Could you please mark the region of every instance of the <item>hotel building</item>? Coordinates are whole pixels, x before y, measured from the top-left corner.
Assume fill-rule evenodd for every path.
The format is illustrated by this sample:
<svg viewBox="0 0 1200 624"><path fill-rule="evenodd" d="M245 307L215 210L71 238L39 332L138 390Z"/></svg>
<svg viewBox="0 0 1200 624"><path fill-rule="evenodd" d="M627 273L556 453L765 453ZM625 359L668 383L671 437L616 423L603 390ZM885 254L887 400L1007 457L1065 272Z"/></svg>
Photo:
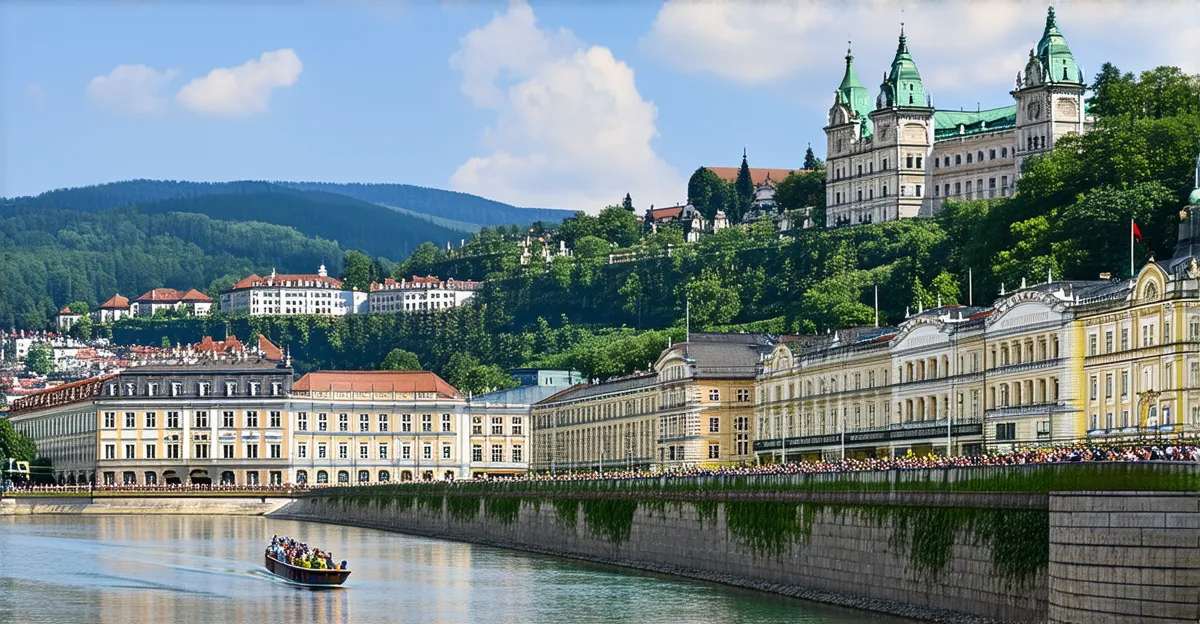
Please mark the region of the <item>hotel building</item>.
<svg viewBox="0 0 1200 624"><path fill-rule="evenodd" d="M221 295L221 310L231 315L268 316L292 316L301 315L342 316L348 314L363 313L367 311L367 294L342 288L342 281L328 276L325 266L321 265L316 274L276 274L273 270L270 275L263 277L254 274L236 283L230 291Z"/></svg>
<svg viewBox="0 0 1200 624"><path fill-rule="evenodd" d="M389 278L383 283L372 284L369 296L369 312L374 313L418 312L443 310L460 306L484 286L481 282L449 279L443 280L433 276L414 276L412 280L404 280L396 281Z"/></svg>

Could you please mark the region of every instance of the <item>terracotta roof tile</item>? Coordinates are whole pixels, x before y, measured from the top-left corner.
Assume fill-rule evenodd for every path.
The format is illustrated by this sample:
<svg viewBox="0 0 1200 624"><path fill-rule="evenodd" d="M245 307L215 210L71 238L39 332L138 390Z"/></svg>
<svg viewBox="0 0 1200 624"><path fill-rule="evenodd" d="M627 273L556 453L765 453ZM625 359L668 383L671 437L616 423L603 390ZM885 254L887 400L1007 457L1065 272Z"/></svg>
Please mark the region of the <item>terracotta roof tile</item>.
<svg viewBox="0 0 1200 624"><path fill-rule="evenodd" d="M386 392L401 391L428 393L435 393L442 398L462 398L461 393L434 373L426 371L317 371L305 375L293 385L293 390L298 392L321 391L329 390L336 391Z"/></svg>
<svg viewBox="0 0 1200 624"><path fill-rule="evenodd" d="M276 274L272 276L259 276L253 274L237 283L230 289L233 291L251 288L284 286L301 287L310 287L309 284L319 284L330 288L339 289L344 285L342 281L335 278L313 274Z"/></svg>
<svg viewBox="0 0 1200 624"><path fill-rule="evenodd" d="M100 305L100 309L128 309L130 305L128 298L122 296L118 293L104 303Z"/></svg>
<svg viewBox="0 0 1200 624"><path fill-rule="evenodd" d="M792 169L768 168L755 168L751 167L750 171L752 183L756 185L760 185L764 183L769 175L772 182L776 184L786 178L788 174L794 171L799 172L805 172L802 168ZM716 174L721 179L731 183L736 181L740 167L705 167Z"/></svg>

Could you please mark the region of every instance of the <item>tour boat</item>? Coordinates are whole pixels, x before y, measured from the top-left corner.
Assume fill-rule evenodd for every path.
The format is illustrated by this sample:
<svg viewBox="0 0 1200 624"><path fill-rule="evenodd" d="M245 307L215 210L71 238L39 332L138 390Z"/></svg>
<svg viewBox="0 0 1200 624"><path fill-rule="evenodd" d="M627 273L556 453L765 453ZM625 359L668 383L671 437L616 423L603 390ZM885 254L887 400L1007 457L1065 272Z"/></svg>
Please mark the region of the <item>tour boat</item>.
<svg viewBox="0 0 1200 624"><path fill-rule="evenodd" d="M317 569L295 566L275 559L269 554L265 554L265 566L269 572L289 582L306 587L315 588L332 588L342 586L351 572L347 570L329 569Z"/></svg>

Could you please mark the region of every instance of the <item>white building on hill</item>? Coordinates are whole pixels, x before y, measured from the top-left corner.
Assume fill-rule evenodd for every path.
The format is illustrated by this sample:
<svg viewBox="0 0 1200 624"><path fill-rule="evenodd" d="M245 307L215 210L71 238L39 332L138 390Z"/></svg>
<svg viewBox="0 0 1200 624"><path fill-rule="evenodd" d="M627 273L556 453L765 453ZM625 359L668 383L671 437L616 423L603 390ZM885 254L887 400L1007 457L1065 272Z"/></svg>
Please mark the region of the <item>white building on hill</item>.
<svg viewBox="0 0 1200 624"><path fill-rule="evenodd" d="M316 274L277 274L273 271L269 276L262 277L254 274L240 281L228 292L221 295L221 309L228 314L243 314L251 316L287 316L304 315L341 316L349 314L363 313L367 312L367 293L343 289L342 281L328 276L325 266L321 265Z"/></svg>

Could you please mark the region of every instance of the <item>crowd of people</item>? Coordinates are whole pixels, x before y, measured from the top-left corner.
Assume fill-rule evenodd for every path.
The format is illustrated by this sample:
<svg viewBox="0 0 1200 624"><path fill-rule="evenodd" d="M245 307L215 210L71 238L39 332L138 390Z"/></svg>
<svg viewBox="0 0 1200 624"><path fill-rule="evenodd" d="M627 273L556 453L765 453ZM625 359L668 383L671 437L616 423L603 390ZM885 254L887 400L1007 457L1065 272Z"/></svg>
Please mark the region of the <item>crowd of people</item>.
<svg viewBox="0 0 1200 624"><path fill-rule="evenodd" d="M1006 453L990 453L956 456L912 455L888 458L848 458L830 461L801 461L725 466L710 468L695 466L674 468L664 471L617 469L613 470L533 473L524 476L491 478L492 480L545 481L599 480L651 478L679 478L713 476L740 476L833 473L872 471L938 469L943 468L1089 462L1200 462L1200 444L1191 442L1168 442L1152 445L1107 445L1082 442L1063 446L1030 448Z"/></svg>
<svg viewBox="0 0 1200 624"><path fill-rule="evenodd" d="M273 559L297 567L324 570L348 570L347 561L335 562L330 552L315 548L311 549L307 544L285 536L275 535L265 554Z"/></svg>

